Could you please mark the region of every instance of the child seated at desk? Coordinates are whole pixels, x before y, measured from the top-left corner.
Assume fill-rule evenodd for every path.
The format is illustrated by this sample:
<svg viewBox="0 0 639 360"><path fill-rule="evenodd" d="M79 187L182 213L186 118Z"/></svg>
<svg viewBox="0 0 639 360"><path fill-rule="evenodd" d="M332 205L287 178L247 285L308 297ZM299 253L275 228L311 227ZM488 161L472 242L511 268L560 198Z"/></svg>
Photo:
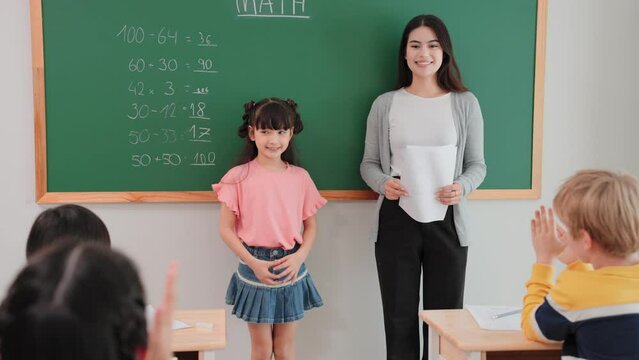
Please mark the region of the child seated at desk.
<svg viewBox="0 0 639 360"><path fill-rule="evenodd" d="M639 359L639 181L634 177L601 170L587 170L579 172L568 179L561 187L553 202L559 221L565 225L555 224L553 210L542 207L536 211L531 223L532 240L537 259L528 282L522 317L522 328L525 335L532 340L544 342L563 341L562 359ZM568 265L552 285L553 267L551 263L556 258Z"/></svg>
<svg viewBox="0 0 639 360"><path fill-rule="evenodd" d="M127 256L96 242L68 241L49 246L31 257L28 264L20 271L0 305L0 360L168 360L172 359L171 348L171 322L174 305L175 264L171 266L167 278L164 300L154 319L153 327L148 335L144 310L145 295L136 266Z"/></svg>
<svg viewBox="0 0 639 360"><path fill-rule="evenodd" d="M92 211L82 206L73 204L66 204L51 208L46 210L39 214L32 226L28 236L26 248L27 259L42 249L58 243L64 241L79 243L86 242L93 242L100 243L110 246L111 244L109 233L103 221Z"/></svg>

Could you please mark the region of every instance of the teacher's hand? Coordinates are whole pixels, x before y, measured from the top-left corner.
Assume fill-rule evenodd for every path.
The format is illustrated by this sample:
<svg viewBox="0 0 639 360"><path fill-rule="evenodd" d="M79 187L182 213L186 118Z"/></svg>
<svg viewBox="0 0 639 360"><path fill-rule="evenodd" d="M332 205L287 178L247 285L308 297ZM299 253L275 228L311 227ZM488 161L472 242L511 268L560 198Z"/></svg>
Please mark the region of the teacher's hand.
<svg viewBox="0 0 639 360"><path fill-rule="evenodd" d="M395 178L391 178L385 182L385 197L390 200L397 200L401 196L409 195L406 190L399 180Z"/></svg>
<svg viewBox="0 0 639 360"><path fill-rule="evenodd" d="M454 183L453 184L446 186L440 188L436 194L437 200L444 205L454 205L459 203L463 195L463 189L460 183Z"/></svg>

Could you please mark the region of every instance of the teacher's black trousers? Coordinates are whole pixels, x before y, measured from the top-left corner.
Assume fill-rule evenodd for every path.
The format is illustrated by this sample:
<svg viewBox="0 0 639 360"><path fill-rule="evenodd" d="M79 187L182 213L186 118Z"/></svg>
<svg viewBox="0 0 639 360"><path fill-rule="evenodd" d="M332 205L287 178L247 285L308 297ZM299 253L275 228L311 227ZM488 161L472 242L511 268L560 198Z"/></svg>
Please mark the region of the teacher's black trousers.
<svg viewBox="0 0 639 360"><path fill-rule="evenodd" d="M423 309L455 309L462 308L467 257L467 247L460 246L454 224L452 206L448 207L444 220L425 224L413 220L399 205L399 201L384 199L380 211L378 237L375 246L375 253L383 307L387 354L387 360L416 360L420 359L419 330L420 321L418 317L420 280L423 280ZM424 346L424 355L423 359L427 359L428 328L425 324L423 328ZM420 278L423 270L423 279Z"/></svg>

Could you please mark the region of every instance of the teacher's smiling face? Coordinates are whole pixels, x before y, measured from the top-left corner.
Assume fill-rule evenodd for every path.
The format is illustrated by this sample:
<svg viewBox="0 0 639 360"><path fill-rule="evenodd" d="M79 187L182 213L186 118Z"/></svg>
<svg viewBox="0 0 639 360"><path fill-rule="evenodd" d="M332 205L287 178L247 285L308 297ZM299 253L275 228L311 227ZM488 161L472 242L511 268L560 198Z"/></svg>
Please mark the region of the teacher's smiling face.
<svg viewBox="0 0 639 360"><path fill-rule="evenodd" d="M436 75L442 64L443 56L443 51L435 33L430 27L422 26L411 31L409 35L406 47L405 57L407 64L413 75L413 81L417 78L428 78Z"/></svg>

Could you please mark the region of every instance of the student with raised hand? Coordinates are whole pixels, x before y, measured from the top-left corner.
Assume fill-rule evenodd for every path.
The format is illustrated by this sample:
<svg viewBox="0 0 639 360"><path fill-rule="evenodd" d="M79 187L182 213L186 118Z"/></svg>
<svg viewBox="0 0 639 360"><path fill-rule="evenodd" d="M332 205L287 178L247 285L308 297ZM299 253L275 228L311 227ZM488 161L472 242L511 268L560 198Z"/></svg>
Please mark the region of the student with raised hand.
<svg viewBox="0 0 639 360"><path fill-rule="evenodd" d="M483 119L477 98L464 87L454 56L450 36L444 23L434 15L419 15L410 20L404 29L399 48L397 81L394 90L380 95L374 102L368 115L364 153L360 168L362 178L379 196L374 227L375 253L383 307L387 354L387 359L410 360L420 358L418 309L420 297L420 278L423 271L423 309L449 309L462 308L469 237L466 225L465 197L480 185L486 173L483 151ZM399 206L399 199L408 194L401 180L407 146L452 146L456 146L453 182L433 192L433 197L448 208L442 221L423 223L414 219ZM424 344L427 345L427 328L424 324Z"/></svg>
<svg viewBox="0 0 639 360"><path fill-rule="evenodd" d="M239 136L247 140L241 164L229 170L219 183L212 186L220 202L220 234L225 243L240 258L240 263L230 282L226 296L226 303L233 306L232 313L247 322L251 340L251 359L256 360L295 358L294 342L297 323L304 315L305 311L321 306L323 302L304 263L311 250L317 235L316 212L327 202L319 193L307 171L297 165L292 146L294 135L302 131L303 125L295 101L275 98L266 98L256 103L252 101L244 105L243 121L238 130Z"/></svg>
<svg viewBox="0 0 639 360"><path fill-rule="evenodd" d="M101 244L64 242L46 249L33 256L11 285L0 307L0 360L171 360L171 320L174 304L175 265L170 268L164 302L156 316L154 327L148 340L144 307L145 299L143 288L136 268L126 256Z"/></svg>
<svg viewBox="0 0 639 360"><path fill-rule="evenodd" d="M165 281L165 290L161 305L155 310L153 321L148 338L147 345L142 360L163 360L174 359L172 349L171 351L173 332L172 326L176 300L176 296L175 292L177 272L178 267L176 262L170 262Z"/></svg>
<svg viewBox="0 0 639 360"><path fill-rule="evenodd" d="M103 221L92 211L82 206L73 204L67 204L45 210L35 220L28 237L26 250L28 260L40 251L63 244L70 247L76 244L91 243L104 245L110 247L111 243L109 233ZM174 281L176 265L172 264L167 278L167 286L163 304L155 310L153 328L149 340L149 352L144 359L164 359L163 355L170 354L171 336L172 332L171 328L174 302Z"/></svg>
<svg viewBox="0 0 639 360"><path fill-rule="evenodd" d="M108 230L102 220L94 213L90 210L82 206L73 204L67 204L45 210L37 217L32 226L27 240L26 253L28 258L41 249L61 241L86 242L98 242L110 245L110 238Z"/></svg>
<svg viewBox="0 0 639 360"><path fill-rule="evenodd" d="M553 201L553 208L542 207L536 211L531 222L532 241L536 256L531 276L526 285L527 289L522 315L522 330L529 339L542 342L552 342L563 341L562 359L598 359L621 360L639 359L639 180L631 176L600 170L585 170L577 173L564 182ZM568 265L553 283L553 262L555 257ZM555 223L555 212L559 221Z"/></svg>

